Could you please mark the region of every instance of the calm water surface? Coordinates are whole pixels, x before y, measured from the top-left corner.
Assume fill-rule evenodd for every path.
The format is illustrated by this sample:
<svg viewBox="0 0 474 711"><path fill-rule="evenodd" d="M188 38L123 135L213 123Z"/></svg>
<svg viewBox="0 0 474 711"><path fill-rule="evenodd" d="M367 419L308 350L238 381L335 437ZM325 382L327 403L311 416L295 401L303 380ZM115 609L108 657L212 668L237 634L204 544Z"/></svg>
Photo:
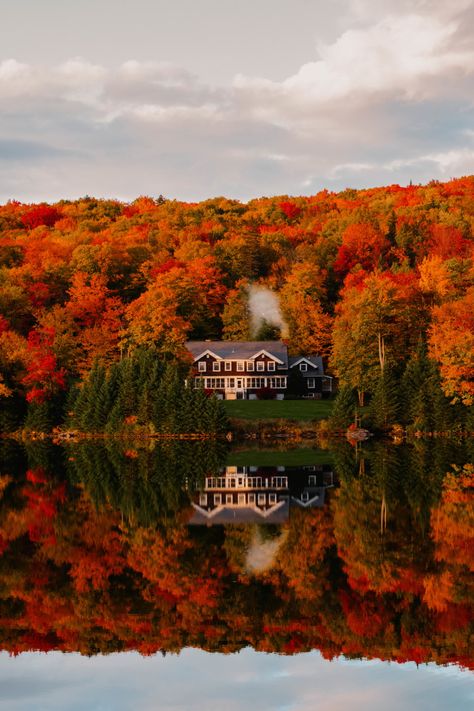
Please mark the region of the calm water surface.
<svg viewBox="0 0 474 711"><path fill-rule="evenodd" d="M279 709L469 709L474 705L473 656L473 607L474 529L472 452L465 445L418 441L414 446L392 448L376 443L359 451L343 443L333 450L237 451L204 444L136 445L87 444L58 447L33 442L26 448L2 444L0 478L0 709Z"/></svg>

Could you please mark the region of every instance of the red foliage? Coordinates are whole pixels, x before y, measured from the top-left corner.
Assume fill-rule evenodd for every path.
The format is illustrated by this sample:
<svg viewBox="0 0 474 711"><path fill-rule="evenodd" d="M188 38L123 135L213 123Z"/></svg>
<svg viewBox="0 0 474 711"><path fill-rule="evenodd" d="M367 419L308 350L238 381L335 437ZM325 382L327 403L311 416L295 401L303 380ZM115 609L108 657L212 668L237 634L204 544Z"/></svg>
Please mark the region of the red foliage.
<svg viewBox="0 0 474 711"><path fill-rule="evenodd" d="M33 229L39 226L43 226L52 227L61 217L61 213L55 208L44 203L33 206L22 215L21 220L24 226L29 229Z"/></svg>
<svg viewBox="0 0 474 711"><path fill-rule="evenodd" d="M295 219L301 214L301 210L298 206L293 203L288 201L284 201L279 204L279 206L282 211L289 220Z"/></svg>
<svg viewBox="0 0 474 711"><path fill-rule="evenodd" d="M29 402L43 402L50 396L59 389L64 389L66 372L64 368L58 368L56 357L52 350L54 339L54 329L45 327L40 329L33 329L29 334L27 343L29 359L27 366L27 372L22 381L29 389L26 397Z"/></svg>

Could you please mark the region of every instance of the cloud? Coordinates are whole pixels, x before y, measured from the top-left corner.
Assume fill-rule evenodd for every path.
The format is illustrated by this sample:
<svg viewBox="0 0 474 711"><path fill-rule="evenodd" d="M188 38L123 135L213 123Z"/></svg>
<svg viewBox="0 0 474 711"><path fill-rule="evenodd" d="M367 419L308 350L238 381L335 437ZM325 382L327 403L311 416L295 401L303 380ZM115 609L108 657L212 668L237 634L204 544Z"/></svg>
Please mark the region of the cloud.
<svg viewBox="0 0 474 711"><path fill-rule="evenodd" d="M396 7L391 0L382 0L375 5L368 0L353 0L341 21L343 28L333 41L315 46L314 55L295 72L280 81L239 74L229 86L212 86L190 70L169 62L129 60L111 68L77 57L53 66L27 64L11 58L0 62L0 157L3 169L0 199L47 200L91 194L130 199L143 192L195 200L218 194L244 199L264 194L310 193L325 187L359 187L386 182L418 182L472 172L474 141L473 91L474 87L474 1L456 0L448 4L439 0L400 0Z"/></svg>

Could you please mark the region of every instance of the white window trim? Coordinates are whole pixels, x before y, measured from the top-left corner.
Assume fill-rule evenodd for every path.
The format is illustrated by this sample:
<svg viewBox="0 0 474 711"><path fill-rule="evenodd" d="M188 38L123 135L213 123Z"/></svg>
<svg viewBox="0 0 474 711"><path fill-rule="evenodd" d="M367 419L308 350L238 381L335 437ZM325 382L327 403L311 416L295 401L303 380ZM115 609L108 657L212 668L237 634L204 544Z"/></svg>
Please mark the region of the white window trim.
<svg viewBox="0 0 474 711"><path fill-rule="evenodd" d="M213 372L220 372L221 370L221 365L220 361L214 361L212 367Z"/></svg>
<svg viewBox="0 0 474 711"><path fill-rule="evenodd" d="M206 362L204 361L199 361L198 364L198 372L206 372Z"/></svg>
<svg viewBox="0 0 474 711"><path fill-rule="evenodd" d="M315 378L307 378L307 385L308 389L314 389L315 387Z"/></svg>
<svg viewBox="0 0 474 711"><path fill-rule="evenodd" d="M305 362L301 362L299 366L300 371L303 372L307 372L308 368L308 364Z"/></svg>
<svg viewBox="0 0 474 711"><path fill-rule="evenodd" d="M237 372L245 372L245 365L244 361L237 361L237 369L236 367Z"/></svg>
<svg viewBox="0 0 474 711"><path fill-rule="evenodd" d="M256 366L257 366L256 368L257 372L264 372L265 370L265 365L264 361L257 361Z"/></svg>
<svg viewBox="0 0 474 711"><path fill-rule="evenodd" d="M254 372L254 362L252 361L247 361L246 365L247 367L247 371L250 372Z"/></svg>
<svg viewBox="0 0 474 711"><path fill-rule="evenodd" d="M267 364L267 367L268 371L275 371L275 362L271 361L270 360Z"/></svg>
<svg viewBox="0 0 474 711"><path fill-rule="evenodd" d="M225 371L231 371L232 369L232 362L230 361L225 361L225 367L224 365Z"/></svg>

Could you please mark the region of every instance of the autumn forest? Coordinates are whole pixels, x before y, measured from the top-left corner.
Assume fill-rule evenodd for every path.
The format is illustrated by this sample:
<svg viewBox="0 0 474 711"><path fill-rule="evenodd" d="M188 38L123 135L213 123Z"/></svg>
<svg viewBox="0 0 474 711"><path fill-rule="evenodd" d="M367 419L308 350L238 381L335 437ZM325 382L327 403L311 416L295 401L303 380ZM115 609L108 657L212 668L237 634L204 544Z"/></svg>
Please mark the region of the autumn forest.
<svg viewBox="0 0 474 711"><path fill-rule="evenodd" d="M373 425L382 429L400 419L420 430L438 430L454 418L461 428L472 429L472 405L474 394L474 177L468 177L448 182L319 193L311 197L256 198L245 204L220 197L195 204L142 196L129 204L87 197L74 201L31 205L12 201L0 207L0 366L1 430L45 430L66 423L86 382L108 380L113 393L129 372L147 372L136 363L152 358L158 365L147 386L140 380L140 393L135 406L110 417L109 430L124 422L149 421L149 394L184 376L189 365L183 346L185 339L252 339L260 336L249 314L248 291L251 286L266 287L278 296L284 323L282 330L263 323L262 328L284 338L291 353L316 353L324 356L327 372L337 377L340 390L339 416L343 421L354 404L376 403ZM222 428L219 409L207 414L209 428ZM121 365L121 374L110 370L129 358L136 364ZM152 418L159 431L167 413ZM206 410L201 399L193 405L197 413Z"/></svg>

